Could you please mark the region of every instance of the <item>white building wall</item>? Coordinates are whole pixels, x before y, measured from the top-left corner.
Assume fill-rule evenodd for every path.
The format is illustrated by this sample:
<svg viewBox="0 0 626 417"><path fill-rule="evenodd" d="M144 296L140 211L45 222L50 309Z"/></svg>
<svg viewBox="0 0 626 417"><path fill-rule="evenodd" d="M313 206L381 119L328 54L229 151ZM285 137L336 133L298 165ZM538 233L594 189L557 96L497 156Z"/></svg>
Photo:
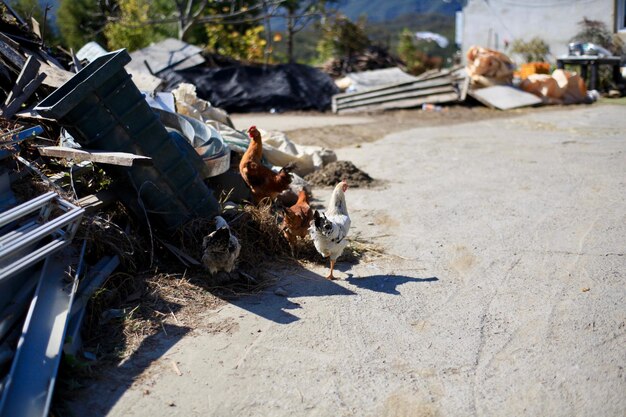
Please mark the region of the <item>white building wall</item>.
<svg viewBox="0 0 626 417"><path fill-rule="evenodd" d="M528 41L535 37L539 37L549 44L552 62L558 56L567 54L568 44L573 36L580 30L578 24L584 17L605 22L609 30L613 31L615 23L615 0L469 0L463 11L463 25L462 49L464 60L467 50L473 45L482 46L508 53L505 47L505 42L511 42L516 39L522 39Z"/></svg>

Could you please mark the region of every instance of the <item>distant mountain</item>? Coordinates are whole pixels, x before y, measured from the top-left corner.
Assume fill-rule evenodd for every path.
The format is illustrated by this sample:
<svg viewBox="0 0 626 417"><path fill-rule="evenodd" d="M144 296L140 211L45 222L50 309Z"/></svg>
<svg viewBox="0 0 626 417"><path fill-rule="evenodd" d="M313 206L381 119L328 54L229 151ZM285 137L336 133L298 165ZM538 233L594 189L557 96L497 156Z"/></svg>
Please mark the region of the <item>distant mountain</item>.
<svg viewBox="0 0 626 417"><path fill-rule="evenodd" d="M403 15L412 14L438 14L448 16L454 16L455 12L461 9L462 0L387 0L340 0L336 7L353 21L363 15L367 16L368 22L381 22L391 20Z"/></svg>

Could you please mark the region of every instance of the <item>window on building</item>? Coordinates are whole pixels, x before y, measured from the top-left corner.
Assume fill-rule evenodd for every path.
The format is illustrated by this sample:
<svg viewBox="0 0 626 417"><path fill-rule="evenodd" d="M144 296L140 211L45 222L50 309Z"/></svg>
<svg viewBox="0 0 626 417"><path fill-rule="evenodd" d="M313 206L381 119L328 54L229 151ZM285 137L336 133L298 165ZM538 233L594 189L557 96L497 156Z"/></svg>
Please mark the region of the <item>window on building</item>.
<svg viewBox="0 0 626 417"><path fill-rule="evenodd" d="M617 30L619 31L626 32L626 0L617 0L617 8L616 12L617 20Z"/></svg>

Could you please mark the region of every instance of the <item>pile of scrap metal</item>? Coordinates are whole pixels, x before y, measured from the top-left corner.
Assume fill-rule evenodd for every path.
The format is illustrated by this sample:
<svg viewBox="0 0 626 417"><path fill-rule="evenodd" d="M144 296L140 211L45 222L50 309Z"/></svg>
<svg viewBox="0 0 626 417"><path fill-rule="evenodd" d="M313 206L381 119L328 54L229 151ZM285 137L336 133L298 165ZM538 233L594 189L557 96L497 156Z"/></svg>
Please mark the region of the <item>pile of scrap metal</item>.
<svg viewBox="0 0 626 417"><path fill-rule="evenodd" d="M80 330L88 300L122 261L121 256L92 249L98 242L89 238L88 227L113 203L121 202L128 225L116 226L125 237L135 233L155 238L185 266L202 264L166 241L183 225L199 218L211 220L223 210L217 199L225 195L235 203L252 198L239 173L236 154L243 154L250 142L245 132L236 130L227 113L196 96L195 87L183 83L173 92L156 92L164 87L160 79L151 74L133 77L126 69L132 58L124 49L108 52L92 44L74 56L54 56L18 15L2 17L0 39L0 168L0 416L47 415L62 351L75 356L80 350ZM297 146L278 132L264 132L264 162L271 166L296 162L302 176L337 158L332 151ZM199 62L198 47L160 54L153 51L139 56L140 65L156 71L170 67L181 68ZM83 178L100 174L96 182ZM141 73L136 64L129 71ZM71 242L78 235L84 242Z"/></svg>
<svg viewBox="0 0 626 417"><path fill-rule="evenodd" d="M21 154L29 144L44 133L44 128L37 123L17 122L16 114L24 104L31 104L44 97L71 77L58 60L41 47L41 40L27 28L21 18L7 10L0 21L0 88L2 96L0 146L0 416L47 415L65 337L80 326L81 299L88 297L89 287L105 263L109 269L115 267L116 260L109 258L99 265L87 266L81 252L77 253L70 246L84 213L83 209L52 191L19 202L10 185L26 172L14 169L18 161L34 168Z"/></svg>
<svg viewBox="0 0 626 417"><path fill-rule="evenodd" d="M384 69L346 75L351 86L365 85L368 87L361 90L338 94L332 97L332 109L334 113L412 108L427 104L460 103L465 100L469 85L469 79L462 67L458 66L449 69L428 71L416 77L411 76L398 69ZM345 79L340 83L348 84Z"/></svg>
<svg viewBox="0 0 626 417"><path fill-rule="evenodd" d="M230 169L230 150L217 130L194 118L171 112L153 110L123 67L131 60L125 49L105 54L89 63L70 56L54 56L19 16L7 9L0 22L0 280L0 416L47 416L62 354L77 355L81 346L80 331L88 300L121 263L115 254L98 254L90 246L98 242L73 242L75 236L83 236L84 223L113 202L120 201L137 221L162 231L170 230L195 217L211 217L219 212L219 204L208 182ZM74 188L80 176L94 172L96 167L105 171L111 185L96 193L85 185L80 199Z"/></svg>

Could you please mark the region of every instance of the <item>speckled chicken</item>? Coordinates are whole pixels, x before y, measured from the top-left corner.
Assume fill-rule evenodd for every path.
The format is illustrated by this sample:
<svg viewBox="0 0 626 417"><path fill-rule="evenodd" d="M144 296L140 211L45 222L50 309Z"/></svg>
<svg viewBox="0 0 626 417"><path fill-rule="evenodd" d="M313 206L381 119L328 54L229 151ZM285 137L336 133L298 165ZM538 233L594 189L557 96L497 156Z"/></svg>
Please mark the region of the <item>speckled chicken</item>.
<svg viewBox="0 0 626 417"><path fill-rule="evenodd" d="M204 237L202 246L203 250L202 263L207 270L213 275L220 271L224 271L229 273L234 270L241 248L241 246L237 238L232 234L229 226L225 219L220 216L216 216L214 220L215 222L215 230Z"/></svg>
<svg viewBox="0 0 626 417"><path fill-rule="evenodd" d="M348 242L347 237L351 222L348 212L344 194L349 186L345 181L341 181L335 188L329 202L328 207L324 214L314 210L314 218L309 229L312 238L316 249L322 256L330 258L330 272L327 278L331 280L335 278L333 274L334 266L337 259L342 253Z"/></svg>

